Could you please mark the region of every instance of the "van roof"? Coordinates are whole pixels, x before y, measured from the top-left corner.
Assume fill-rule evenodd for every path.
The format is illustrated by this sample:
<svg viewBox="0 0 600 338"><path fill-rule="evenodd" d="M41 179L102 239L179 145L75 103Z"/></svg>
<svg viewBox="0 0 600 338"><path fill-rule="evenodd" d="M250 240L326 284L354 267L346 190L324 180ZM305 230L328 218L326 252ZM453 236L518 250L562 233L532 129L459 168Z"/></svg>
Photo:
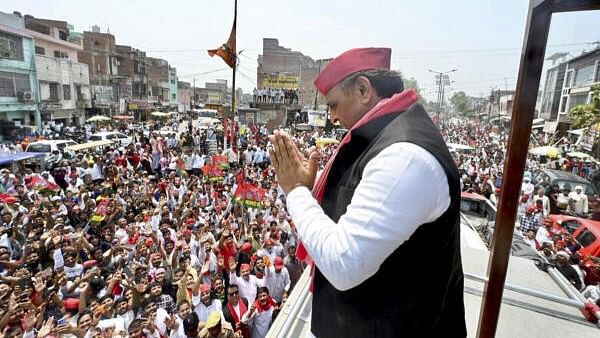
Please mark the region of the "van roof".
<svg viewBox="0 0 600 338"><path fill-rule="evenodd" d="M116 131L103 131L101 132L97 132L91 135L94 136L100 136L114 134L123 134L123 133Z"/></svg>
<svg viewBox="0 0 600 338"><path fill-rule="evenodd" d="M57 144L69 142L77 143L74 141L69 139L66 139L62 140L42 140L29 143L29 145L38 144L51 144L49 145L55 144Z"/></svg>

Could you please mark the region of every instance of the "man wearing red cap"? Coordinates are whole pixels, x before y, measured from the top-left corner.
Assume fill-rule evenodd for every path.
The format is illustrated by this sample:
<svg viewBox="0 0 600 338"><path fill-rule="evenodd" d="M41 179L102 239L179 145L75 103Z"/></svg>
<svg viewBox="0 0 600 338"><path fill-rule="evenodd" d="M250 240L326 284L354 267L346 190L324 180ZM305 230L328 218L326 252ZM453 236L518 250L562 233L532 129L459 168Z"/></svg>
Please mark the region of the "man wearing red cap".
<svg viewBox="0 0 600 338"><path fill-rule="evenodd" d="M256 294L257 287L265 287L265 283L264 278L258 278L254 275L251 275L251 266L248 264L241 264L240 269L240 277L235 273L236 269L236 262L232 259L229 264L230 266L230 271L229 275L230 279L230 285L233 284L238 285L240 293L240 296L252 301L256 299L257 292Z"/></svg>
<svg viewBox="0 0 600 338"><path fill-rule="evenodd" d="M283 295L289 291L291 283L289 273L287 269L284 265L283 258L279 256L275 257L273 266L265 267L265 277L266 285L272 298L278 303L281 303Z"/></svg>
<svg viewBox="0 0 600 338"><path fill-rule="evenodd" d="M399 74L390 70L390 48L362 48L347 51L330 62L315 81L316 88L326 97L332 120L350 129L316 181L318 155L313 151L307 161L288 135L278 131L272 138L271 158L276 169L278 182L287 196L288 211L295 222L301 241L297 255L304 258L308 252L314 261L313 294L311 332L318 338L343 336L362 337L466 337L463 297L463 276L460 253L460 184L458 170L438 130L418 100L415 90L405 90ZM391 280L395 280L394 291L382 297L374 297L373 293ZM411 275L396 278L399 265ZM417 251L425 256L417 260L406 260ZM435 261L437 268L432 270L422 261ZM422 251L423 244L437 249Z"/></svg>
<svg viewBox="0 0 600 338"><path fill-rule="evenodd" d="M204 284L200 284L200 291L199 295L192 295L192 301L194 308L194 310L198 316L200 322L206 322L209 315L215 311L222 311L222 305L220 301L216 301L212 298L211 293L211 289L210 285Z"/></svg>

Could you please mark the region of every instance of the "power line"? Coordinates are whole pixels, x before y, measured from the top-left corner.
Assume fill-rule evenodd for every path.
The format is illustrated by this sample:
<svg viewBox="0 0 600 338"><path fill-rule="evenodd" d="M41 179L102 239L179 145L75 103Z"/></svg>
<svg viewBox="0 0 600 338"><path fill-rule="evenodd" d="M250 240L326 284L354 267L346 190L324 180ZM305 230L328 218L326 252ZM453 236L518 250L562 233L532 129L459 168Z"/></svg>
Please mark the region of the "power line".
<svg viewBox="0 0 600 338"><path fill-rule="evenodd" d="M185 75L178 75L178 77L182 78L186 78L198 76L204 75L221 71L230 69L225 67L226 68L221 68L209 71L197 73Z"/></svg>

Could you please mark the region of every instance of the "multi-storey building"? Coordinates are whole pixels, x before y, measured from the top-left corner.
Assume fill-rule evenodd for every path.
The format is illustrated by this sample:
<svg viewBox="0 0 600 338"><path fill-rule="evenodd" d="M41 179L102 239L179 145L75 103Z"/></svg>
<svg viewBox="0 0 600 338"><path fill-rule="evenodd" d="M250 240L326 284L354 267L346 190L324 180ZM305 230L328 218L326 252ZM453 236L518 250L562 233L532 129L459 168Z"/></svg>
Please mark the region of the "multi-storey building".
<svg viewBox="0 0 600 338"><path fill-rule="evenodd" d="M178 92L178 84L177 86L178 81L176 68L174 67L169 66L169 82L170 98L169 103L170 101L170 107L173 111L178 109L178 100L177 96Z"/></svg>
<svg viewBox="0 0 600 338"><path fill-rule="evenodd" d="M300 106L313 109L316 99L317 104L325 104L324 100L317 92L313 82L320 72L327 64L332 59L314 60L298 51L294 51L279 45L278 40L273 38L263 38L263 53L258 56L257 81L257 88L274 88L293 89L298 90Z"/></svg>
<svg viewBox="0 0 600 338"><path fill-rule="evenodd" d="M117 80L119 84L119 94L120 100L124 100L127 104L128 110L140 113L149 109L149 103L156 101L149 96L149 73L148 60L145 52L130 46L120 45L116 45L117 55L117 61L119 66Z"/></svg>
<svg viewBox="0 0 600 338"><path fill-rule="evenodd" d="M177 84L177 98L179 106L179 111L185 112L190 111L191 107L193 91L190 82L178 81Z"/></svg>
<svg viewBox="0 0 600 338"><path fill-rule="evenodd" d="M24 20L20 13L16 12L12 14L0 12L0 120L23 125L34 125L41 128L41 118L38 106L39 97L35 59L35 50L33 37L26 32ZM4 129L1 134L5 134Z"/></svg>
<svg viewBox="0 0 600 338"><path fill-rule="evenodd" d="M580 55L558 63L547 69L541 105L540 117L550 121L561 122L568 121L568 112L577 105L589 103L591 99L591 94L590 90L592 85L600 82L600 47L593 50L585 52Z"/></svg>
<svg viewBox="0 0 600 338"><path fill-rule="evenodd" d="M155 97L158 99L159 107L166 109L170 106L171 94L170 74L168 61L156 58L148 57L148 76L150 95Z"/></svg>
<svg viewBox="0 0 600 338"><path fill-rule="evenodd" d="M91 90L92 107L90 112L93 114L104 113L108 114L114 112L118 109L118 76L118 64L115 37L109 33L101 33L99 26L93 26L91 31L85 31L83 34L83 50L78 51L78 57L79 61L88 65Z"/></svg>
<svg viewBox="0 0 600 338"><path fill-rule="evenodd" d="M24 21L27 34L34 38L35 46L35 58L40 95L39 108L43 122L48 121L60 122L66 125L83 125L85 118L85 108L91 108L91 101L88 64L78 62L78 52L83 51L82 40L70 37L72 27L64 21L60 21L36 18L25 14Z"/></svg>

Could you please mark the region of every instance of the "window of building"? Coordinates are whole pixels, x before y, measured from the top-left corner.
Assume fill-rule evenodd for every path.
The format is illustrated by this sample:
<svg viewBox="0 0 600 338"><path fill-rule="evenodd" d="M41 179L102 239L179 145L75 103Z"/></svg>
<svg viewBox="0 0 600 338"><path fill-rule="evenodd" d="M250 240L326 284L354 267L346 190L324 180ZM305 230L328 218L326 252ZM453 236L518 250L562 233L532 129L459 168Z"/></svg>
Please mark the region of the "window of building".
<svg viewBox="0 0 600 338"><path fill-rule="evenodd" d="M64 40L62 41L66 41L68 40L68 36L67 32L60 30L59 31L59 39Z"/></svg>
<svg viewBox="0 0 600 338"><path fill-rule="evenodd" d="M45 50L44 48L39 46L35 46L35 54L40 55L45 55Z"/></svg>
<svg viewBox="0 0 600 338"><path fill-rule="evenodd" d="M69 57L68 53L61 51L56 50L55 52L54 50L54 57L59 58L63 58L68 59Z"/></svg>
<svg viewBox="0 0 600 338"><path fill-rule="evenodd" d="M590 64L590 65L585 66L575 70L574 81L573 87L574 86L583 86L591 83L593 79L593 74L595 65L594 64Z"/></svg>
<svg viewBox="0 0 600 338"><path fill-rule="evenodd" d="M84 100L83 94L80 85L76 85L76 99L77 101L81 101Z"/></svg>
<svg viewBox="0 0 600 338"><path fill-rule="evenodd" d="M570 88L571 86L571 81L573 73L572 69L571 71L566 72L565 83L565 88Z"/></svg>
<svg viewBox="0 0 600 338"><path fill-rule="evenodd" d="M567 98L568 97L564 96L561 98L561 102L559 111L561 112L565 112L566 106Z"/></svg>
<svg viewBox="0 0 600 338"><path fill-rule="evenodd" d="M19 92L23 92L30 91L31 87L30 88L29 76L30 75L26 74L7 72L0 72L0 97L17 97Z"/></svg>
<svg viewBox="0 0 600 338"><path fill-rule="evenodd" d="M0 58L14 60L23 61L24 59L23 53L22 38L11 35L0 33Z"/></svg>
<svg viewBox="0 0 600 338"><path fill-rule="evenodd" d="M70 85L63 85L63 99L66 100L70 100L71 98L71 89Z"/></svg>
<svg viewBox="0 0 600 338"><path fill-rule="evenodd" d="M172 94L172 100L176 100L176 94Z"/></svg>
<svg viewBox="0 0 600 338"><path fill-rule="evenodd" d="M570 111L573 107L587 103L588 93L581 93L583 94L571 95L570 97L568 110Z"/></svg>
<svg viewBox="0 0 600 338"><path fill-rule="evenodd" d="M58 84L56 83L50 83L49 86L49 99L52 100L58 100Z"/></svg>

